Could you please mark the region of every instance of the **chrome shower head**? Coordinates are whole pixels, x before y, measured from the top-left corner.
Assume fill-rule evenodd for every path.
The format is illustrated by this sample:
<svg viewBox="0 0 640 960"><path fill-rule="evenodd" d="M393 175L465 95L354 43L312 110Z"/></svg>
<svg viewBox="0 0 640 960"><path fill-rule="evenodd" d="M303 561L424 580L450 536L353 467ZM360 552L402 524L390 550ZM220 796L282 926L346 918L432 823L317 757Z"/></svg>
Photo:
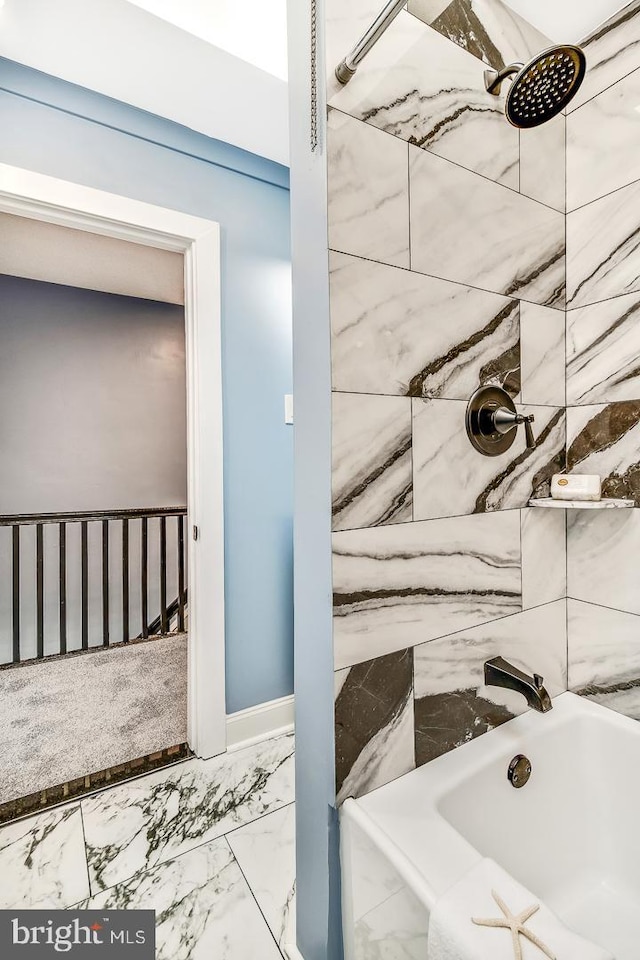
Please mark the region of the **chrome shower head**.
<svg viewBox="0 0 640 960"><path fill-rule="evenodd" d="M484 76L487 91L497 96L500 92L502 82L508 77L514 77L505 101L505 114L510 123L517 128L531 128L542 124L559 114L576 94L584 78L586 69L586 58L581 48L571 45L561 45L544 50L526 64L518 63L511 64L499 71L486 70Z"/></svg>

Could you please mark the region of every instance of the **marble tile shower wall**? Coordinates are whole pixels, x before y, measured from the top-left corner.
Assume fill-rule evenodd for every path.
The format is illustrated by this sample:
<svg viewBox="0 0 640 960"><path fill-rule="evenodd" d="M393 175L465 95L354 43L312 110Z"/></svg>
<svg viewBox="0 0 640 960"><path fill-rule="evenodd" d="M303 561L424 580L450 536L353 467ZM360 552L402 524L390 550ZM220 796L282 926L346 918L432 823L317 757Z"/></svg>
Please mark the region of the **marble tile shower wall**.
<svg viewBox="0 0 640 960"><path fill-rule="evenodd" d="M576 473L597 473L606 478L604 488L607 495L633 498L640 505L640 187L637 160L640 149L640 2L633 0L584 42L590 66L585 83L567 118L567 466ZM578 511L568 514L568 672L570 688L640 720L640 599L636 563L640 550L640 510L592 515Z"/></svg>
<svg viewBox="0 0 640 960"><path fill-rule="evenodd" d="M498 65L548 46L549 41L496 0L412 0L344 89L331 79L333 68L378 11L379 0L329 0L327 21L328 127L328 187L333 387L333 542L336 759L337 796L361 795L503 722L523 710L520 696L482 686L483 661L500 652L523 667L543 673L553 693L566 689L566 537L564 513L527 510L528 498L547 494L550 476L565 465L565 117L537 131L518 132L504 119L502 102L483 91L486 62ZM488 383L501 383L522 411L535 413L536 448L528 451L521 436L506 455L484 459L469 445L464 426L466 403L477 386Z"/></svg>

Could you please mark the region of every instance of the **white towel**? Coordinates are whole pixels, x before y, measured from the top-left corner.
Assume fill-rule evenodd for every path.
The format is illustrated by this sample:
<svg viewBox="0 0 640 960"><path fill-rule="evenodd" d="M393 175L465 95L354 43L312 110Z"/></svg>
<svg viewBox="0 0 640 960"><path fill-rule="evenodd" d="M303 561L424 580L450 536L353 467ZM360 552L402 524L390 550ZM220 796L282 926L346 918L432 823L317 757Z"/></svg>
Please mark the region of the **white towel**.
<svg viewBox="0 0 640 960"><path fill-rule="evenodd" d="M428 960L518 960L519 954L515 952L511 929L473 924L472 918L485 919L505 919L502 911L492 894L493 890L514 916L539 904L539 909L523 925L545 945L556 960L615 960L610 953L572 932L543 904L492 860L484 859L439 899L430 917L427 956ZM545 960L545 953L521 934L518 938L522 960Z"/></svg>

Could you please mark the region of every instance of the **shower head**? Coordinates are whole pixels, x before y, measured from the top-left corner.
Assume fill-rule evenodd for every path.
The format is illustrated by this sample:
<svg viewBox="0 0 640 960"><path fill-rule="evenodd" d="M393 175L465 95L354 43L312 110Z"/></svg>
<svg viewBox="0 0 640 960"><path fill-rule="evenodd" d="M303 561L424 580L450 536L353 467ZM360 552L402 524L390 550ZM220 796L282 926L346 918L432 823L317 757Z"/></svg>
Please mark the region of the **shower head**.
<svg viewBox="0 0 640 960"><path fill-rule="evenodd" d="M499 71L486 70L484 75L486 90L495 95L499 95L502 82L508 77L514 77L505 101L505 114L509 122L517 128L531 128L542 124L559 114L576 94L584 78L586 67L586 58L581 48L571 45L559 45L543 51L526 64L518 63L511 64Z"/></svg>

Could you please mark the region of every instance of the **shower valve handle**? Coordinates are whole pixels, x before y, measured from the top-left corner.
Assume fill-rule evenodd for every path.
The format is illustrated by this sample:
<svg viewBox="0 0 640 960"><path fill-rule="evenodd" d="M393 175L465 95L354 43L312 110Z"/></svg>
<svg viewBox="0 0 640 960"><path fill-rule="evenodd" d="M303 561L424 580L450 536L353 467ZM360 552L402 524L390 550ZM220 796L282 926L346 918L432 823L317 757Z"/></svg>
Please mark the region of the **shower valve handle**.
<svg viewBox="0 0 640 960"><path fill-rule="evenodd" d="M500 407L492 414L493 425L496 431L501 434L506 434L520 424L525 424L525 430L526 444L528 448L535 448L536 442L531 425L534 421L534 415L526 415L518 413L514 413L506 407Z"/></svg>

